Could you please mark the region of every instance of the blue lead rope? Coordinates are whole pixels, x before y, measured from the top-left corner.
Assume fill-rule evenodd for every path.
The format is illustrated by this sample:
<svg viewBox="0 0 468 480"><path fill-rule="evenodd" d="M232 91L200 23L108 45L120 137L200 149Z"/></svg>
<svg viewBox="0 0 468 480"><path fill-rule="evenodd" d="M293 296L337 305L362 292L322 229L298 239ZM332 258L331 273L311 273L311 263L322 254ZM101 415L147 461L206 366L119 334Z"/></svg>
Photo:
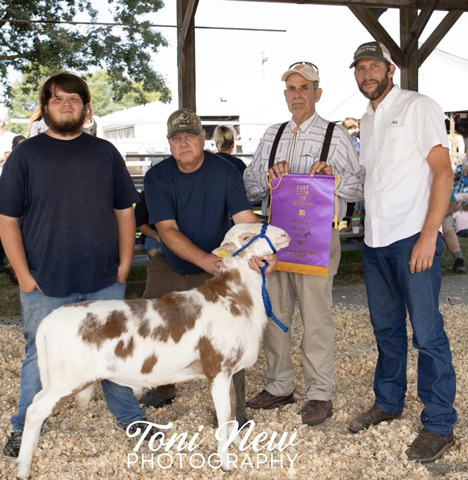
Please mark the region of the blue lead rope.
<svg viewBox="0 0 468 480"><path fill-rule="evenodd" d="M269 264L265 262L265 264L263 267L259 267L261 271L262 277L262 296L265 310L267 317L270 317L285 333L288 331L288 327L287 327L273 314L272 310L271 301L268 292L266 288L266 278L265 271Z"/></svg>
<svg viewBox="0 0 468 480"><path fill-rule="evenodd" d="M265 262L265 264L263 267L259 267L262 275L262 296L265 310L267 317L271 318L285 333L289 330L273 313L272 310L271 301L268 292L266 288L266 278L265 271L269 264ZM255 236L245 245L236 251L232 256L237 256L241 252L253 243L256 239L260 238L264 238L268 243L271 249L273 254L276 253L276 249L274 247L272 243L265 233L269 224L264 223L262 227L261 233Z"/></svg>

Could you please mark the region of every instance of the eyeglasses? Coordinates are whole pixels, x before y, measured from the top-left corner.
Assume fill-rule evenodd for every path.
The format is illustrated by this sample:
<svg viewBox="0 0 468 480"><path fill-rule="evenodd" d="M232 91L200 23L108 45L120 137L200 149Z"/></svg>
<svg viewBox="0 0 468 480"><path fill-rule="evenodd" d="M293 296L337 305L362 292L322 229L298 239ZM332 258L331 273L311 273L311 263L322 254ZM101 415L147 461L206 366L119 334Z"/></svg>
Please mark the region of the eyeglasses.
<svg viewBox="0 0 468 480"><path fill-rule="evenodd" d="M317 74L319 74L319 70L317 66L314 64L310 62L304 61L299 61L301 62L296 62L290 65L288 70L294 69L298 69L297 67L305 65L307 65L311 66L316 70Z"/></svg>

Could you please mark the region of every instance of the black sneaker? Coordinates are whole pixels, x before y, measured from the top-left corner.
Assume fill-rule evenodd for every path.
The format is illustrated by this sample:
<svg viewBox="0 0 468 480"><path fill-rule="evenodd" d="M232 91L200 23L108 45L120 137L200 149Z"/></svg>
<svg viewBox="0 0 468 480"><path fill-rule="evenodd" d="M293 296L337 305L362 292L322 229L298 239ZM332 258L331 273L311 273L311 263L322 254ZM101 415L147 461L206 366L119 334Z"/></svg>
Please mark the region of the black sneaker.
<svg viewBox="0 0 468 480"><path fill-rule="evenodd" d="M15 458L18 457L21 445L23 430L16 430L11 433L9 438L3 450L3 454L6 456Z"/></svg>
<svg viewBox="0 0 468 480"><path fill-rule="evenodd" d="M466 272L466 270L463 258L456 258L453 267L454 272L458 274L465 274Z"/></svg>

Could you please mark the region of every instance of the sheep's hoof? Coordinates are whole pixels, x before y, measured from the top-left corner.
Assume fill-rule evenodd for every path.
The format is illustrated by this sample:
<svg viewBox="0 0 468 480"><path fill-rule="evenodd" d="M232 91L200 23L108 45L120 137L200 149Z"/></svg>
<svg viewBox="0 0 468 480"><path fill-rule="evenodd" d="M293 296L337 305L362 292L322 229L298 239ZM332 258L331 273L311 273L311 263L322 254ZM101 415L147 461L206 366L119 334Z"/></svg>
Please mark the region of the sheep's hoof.
<svg viewBox="0 0 468 480"><path fill-rule="evenodd" d="M22 467L20 466L17 473L16 478L20 480L28 479L30 475L30 469L27 467Z"/></svg>
<svg viewBox="0 0 468 480"><path fill-rule="evenodd" d="M221 466L221 467L223 470L224 471L229 472L233 470L233 468L229 463L228 461L226 465L224 462Z"/></svg>

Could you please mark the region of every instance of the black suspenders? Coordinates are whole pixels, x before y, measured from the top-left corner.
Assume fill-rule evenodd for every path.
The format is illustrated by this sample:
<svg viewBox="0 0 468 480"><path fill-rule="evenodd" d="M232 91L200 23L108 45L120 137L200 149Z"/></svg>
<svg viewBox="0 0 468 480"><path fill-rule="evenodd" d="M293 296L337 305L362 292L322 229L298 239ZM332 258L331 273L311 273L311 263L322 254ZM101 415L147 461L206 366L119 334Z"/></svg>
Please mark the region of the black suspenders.
<svg viewBox="0 0 468 480"><path fill-rule="evenodd" d="M335 125L333 122L329 122L324 139L324 140L320 157L320 161L326 162L327 159L332 136ZM269 169L273 166L279 141L284 130L288 122L284 122L286 123L281 124L277 133L274 140L270 154L268 168Z"/></svg>

